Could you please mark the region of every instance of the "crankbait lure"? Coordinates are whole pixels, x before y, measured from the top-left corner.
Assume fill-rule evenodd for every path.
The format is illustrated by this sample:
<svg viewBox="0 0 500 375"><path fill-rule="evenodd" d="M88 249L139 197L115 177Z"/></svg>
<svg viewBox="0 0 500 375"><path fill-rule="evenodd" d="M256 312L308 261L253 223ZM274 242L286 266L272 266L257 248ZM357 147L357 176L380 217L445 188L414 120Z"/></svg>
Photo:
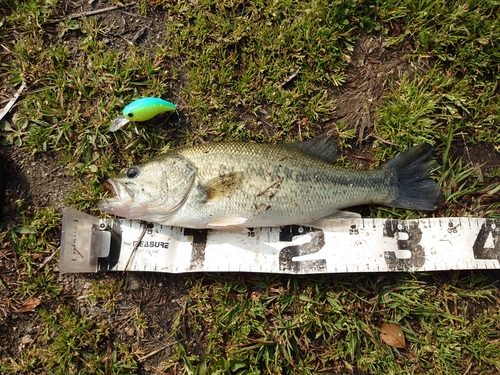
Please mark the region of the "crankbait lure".
<svg viewBox="0 0 500 375"><path fill-rule="evenodd" d="M159 98L153 98L147 97L136 100L125 107L121 115L111 121L110 131L113 132L118 130L129 122L137 122L146 121L161 113L176 110L176 106L172 103Z"/></svg>

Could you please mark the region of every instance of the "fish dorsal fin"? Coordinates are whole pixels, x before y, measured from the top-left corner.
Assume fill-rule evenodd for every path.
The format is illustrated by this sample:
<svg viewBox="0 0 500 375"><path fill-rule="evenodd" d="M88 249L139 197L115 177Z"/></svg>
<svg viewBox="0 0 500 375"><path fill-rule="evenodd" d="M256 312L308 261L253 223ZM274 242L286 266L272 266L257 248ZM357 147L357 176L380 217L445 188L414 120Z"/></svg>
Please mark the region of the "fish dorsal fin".
<svg viewBox="0 0 500 375"><path fill-rule="evenodd" d="M242 187L243 177L243 172L233 172L220 175L210 180L200 188L205 192L205 202L214 200L227 198L231 196L238 190Z"/></svg>
<svg viewBox="0 0 500 375"><path fill-rule="evenodd" d="M293 143L285 144L285 146L297 149L304 153L332 164L338 158L337 147L336 142L330 137L324 135L309 140L298 142Z"/></svg>

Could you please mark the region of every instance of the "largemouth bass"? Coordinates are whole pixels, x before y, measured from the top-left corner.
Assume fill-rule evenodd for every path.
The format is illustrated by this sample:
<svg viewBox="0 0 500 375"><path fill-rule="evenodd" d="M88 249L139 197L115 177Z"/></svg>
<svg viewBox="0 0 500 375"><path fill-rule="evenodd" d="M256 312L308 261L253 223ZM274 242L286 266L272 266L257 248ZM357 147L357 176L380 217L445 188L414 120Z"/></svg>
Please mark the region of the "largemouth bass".
<svg viewBox="0 0 500 375"><path fill-rule="evenodd" d="M335 219L359 217L359 215L340 210L348 207L372 203L389 206L419 210L435 210L440 204L442 196L437 184L428 177L432 167L432 145L424 144L411 148L378 169L367 171L349 170L335 166L331 163L336 159L336 146L330 138L320 137L309 141L280 145L245 143L213 143L183 148L163 154L146 163L131 167L119 176L108 180L117 196L100 201L98 206L102 211L131 219L138 219L166 225L193 228L210 228L227 229L235 227L251 228L289 225L293 224L328 228L328 223Z"/></svg>

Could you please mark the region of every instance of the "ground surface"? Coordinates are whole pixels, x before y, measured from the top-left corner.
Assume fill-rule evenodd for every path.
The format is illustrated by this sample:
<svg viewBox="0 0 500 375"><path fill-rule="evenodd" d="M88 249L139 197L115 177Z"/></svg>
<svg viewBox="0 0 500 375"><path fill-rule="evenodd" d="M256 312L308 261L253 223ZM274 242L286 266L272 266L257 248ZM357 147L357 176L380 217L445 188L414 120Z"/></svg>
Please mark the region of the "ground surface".
<svg viewBox="0 0 500 375"><path fill-rule="evenodd" d="M340 374L384 373L427 373L424 363L431 367L435 352L411 348L416 343L434 345L431 319L414 300L434 297L445 301L435 309L444 320L435 322L437 329L445 330L474 321L484 321L484 333L470 333L484 340L470 345L485 346L489 353L499 353L499 288L497 271L455 272L420 276L404 275L338 275L305 278L246 275L197 275L126 274L62 275L58 274L58 249L62 208L69 204L95 212L94 198L86 187L100 184L110 171L104 171L93 180L91 165L101 167L97 159L122 147L114 159L114 171L142 158L140 149L129 154L122 146L135 137L131 131L124 139L104 145L96 140L82 166L69 159L64 146L49 146L47 152L32 146L25 133L23 147L6 142L1 151L6 161L7 195L3 218L4 229L0 254L0 368L6 373L75 373L136 374L215 373L215 367L222 373L292 373L308 363L311 373ZM326 97L335 103L335 109L312 121L305 116L297 121L288 134L274 123L272 103L264 102L255 110L249 111L243 99L230 110L247 131L242 137L259 140L279 134L286 140L320 134L338 136L339 130L351 132L343 147L344 162L353 167L367 168L377 159L372 146L393 143L378 133L379 111L385 104L384 97L395 90L402 78L429 74L437 60L436 56L424 56L418 61L410 56L415 53L415 42L409 39L391 47L387 39L403 33L403 21L390 21L384 34L357 32L352 48L346 51L343 85L325 85ZM44 25L42 39L45 46L64 44L73 58L86 63L79 41L89 35L74 27L61 36L61 22L80 21L85 18L81 12L109 9L89 17L101 30L96 36L105 50L120 53L124 62L140 54L154 56L157 46L172 38L170 23L183 22L168 12L167 2L151 2L147 5L114 8L118 2L98 1L62 1ZM290 335L279 336L281 320L291 322L302 313L310 299L317 301L334 296L343 304L354 303L341 314L350 317L344 328L331 328L336 341L359 342L334 354L322 347L332 344L320 328L312 334L306 348L302 336L287 325ZM179 119L172 120L187 133L190 143L232 136L229 131L198 129L197 111L185 90L190 85L189 56L172 52L169 58L157 63L168 73L169 99L179 106ZM500 177L500 143L479 139L473 143L460 132L450 144L449 158L473 167L485 186L496 186ZM369 366L367 346L381 347L373 328L389 318L409 317L402 325L412 344L401 351L388 349L384 353L395 363L386 367ZM497 215L498 190L491 195L478 188L455 204L445 206L436 215ZM263 327L254 327L243 341L234 332L231 323L217 307L224 305L230 315L232 305L266 300L260 320ZM450 348L466 354L455 373L485 374L500 371L499 362L485 359L471 349ZM424 296L409 295L410 303L380 302L379 292L384 289L396 293L399 287L403 294L421 287ZM2 34L2 62L12 58L13 38L24 31L14 24L5 24L8 33ZM0 74L0 109L17 89L9 73ZM293 70L274 86L294 90L303 71ZM100 122L87 108L81 110L81 119L91 124ZM291 353L280 354L279 350L266 352L273 344L293 348ZM31 222L36 222L37 238L43 238L43 244L29 238ZM299 299L280 310L286 295L295 295ZM221 116L227 103L211 109L213 117ZM24 96L41 86L33 77ZM142 149L157 151L162 147L144 142ZM162 135L185 140L173 130L167 130ZM466 330L459 339L457 345L468 346ZM71 134L69 143L78 144L80 135ZM50 121L50 114L43 119L55 128L59 120ZM452 191L461 191L460 181L457 177ZM414 359L418 354L426 358L422 363ZM246 349L253 362L245 363ZM274 365L269 353L282 364ZM320 365L321 354L330 356ZM24 247L28 256L19 251L18 244ZM298 363L287 367L282 362L293 363L293 357ZM438 138L437 145L444 146L443 138ZM361 208L363 214L372 214L367 208ZM309 352L318 354L309 362ZM295 327L309 327L305 321ZM29 80L31 73L27 71L22 74ZM4 119L12 122L12 112ZM78 147L68 148L77 155ZM88 195L87 206L80 206ZM232 313L243 315L244 309ZM151 7L153 3L167 7Z"/></svg>

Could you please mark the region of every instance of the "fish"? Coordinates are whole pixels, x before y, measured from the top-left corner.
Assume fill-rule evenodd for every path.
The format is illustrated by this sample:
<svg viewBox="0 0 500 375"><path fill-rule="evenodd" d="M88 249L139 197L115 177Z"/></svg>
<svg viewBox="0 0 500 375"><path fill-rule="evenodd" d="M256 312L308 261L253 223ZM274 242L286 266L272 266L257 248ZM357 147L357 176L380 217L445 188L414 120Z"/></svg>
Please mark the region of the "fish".
<svg viewBox="0 0 500 375"><path fill-rule="evenodd" d="M441 205L442 194L437 183L429 177L433 164L433 145L424 143L407 150L379 168L368 170L346 169L332 164L338 157L335 141L329 137L321 136L303 142L276 144L233 142L210 143L170 150L145 163L130 167L114 178L110 178L107 183L116 196L98 202L98 208L107 213L134 220L142 220L169 226L199 229L207 228L229 230L241 228L278 227L292 224L323 228L335 227L334 222L338 220L360 218L359 214L343 210L349 207L370 204L375 204L417 210L435 210Z"/></svg>
<svg viewBox="0 0 500 375"><path fill-rule="evenodd" d="M110 127L110 131L113 132L121 128L129 122L141 122L149 120L161 113L172 111L176 111L177 107L171 102L159 98L145 97L136 100L126 106L121 115L112 120Z"/></svg>

